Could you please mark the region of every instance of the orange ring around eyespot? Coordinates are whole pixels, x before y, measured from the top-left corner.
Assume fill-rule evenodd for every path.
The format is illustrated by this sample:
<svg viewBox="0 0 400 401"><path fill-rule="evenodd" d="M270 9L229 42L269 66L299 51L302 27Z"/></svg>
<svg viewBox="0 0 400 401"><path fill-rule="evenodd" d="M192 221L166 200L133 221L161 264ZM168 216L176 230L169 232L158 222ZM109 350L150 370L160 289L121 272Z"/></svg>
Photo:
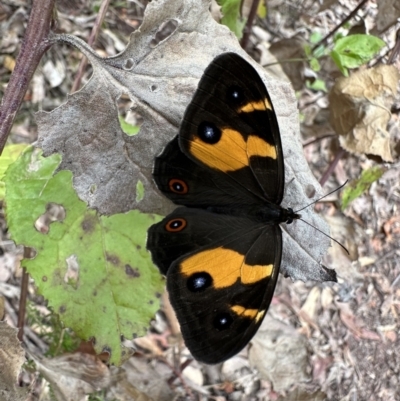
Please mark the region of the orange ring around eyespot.
<svg viewBox="0 0 400 401"><path fill-rule="evenodd" d="M185 228L187 224L186 220L182 218L176 218L171 220L170 220L166 223L165 227L166 231L171 232L179 232ZM171 226L175 223L182 223L176 227Z"/></svg>
<svg viewBox="0 0 400 401"><path fill-rule="evenodd" d="M188 191L188 185L183 180L174 178L172 179L170 179L168 183L169 187L170 190L175 193L180 194L186 194ZM178 184L182 186L182 190L181 191L177 190L174 188L174 184Z"/></svg>

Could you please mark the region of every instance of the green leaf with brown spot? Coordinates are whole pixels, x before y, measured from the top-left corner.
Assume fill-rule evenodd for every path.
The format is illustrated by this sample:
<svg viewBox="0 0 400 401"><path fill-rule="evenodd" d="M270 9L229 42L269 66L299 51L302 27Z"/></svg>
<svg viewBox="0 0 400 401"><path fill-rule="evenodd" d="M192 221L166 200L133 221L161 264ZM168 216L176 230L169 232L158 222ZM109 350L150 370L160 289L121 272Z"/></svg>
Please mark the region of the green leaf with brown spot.
<svg viewBox="0 0 400 401"><path fill-rule="evenodd" d="M159 307L159 298L163 288L163 281L158 271L153 265L145 246L147 230L159 217L134 211L110 216L100 216L94 210L88 209L85 203L79 200L72 186L72 175L70 171L63 170L52 176L60 163L60 156L42 157L40 151L30 148L7 170L5 178L6 188L7 218L12 239L17 243L34 248L37 253L35 259L25 260L23 264L34 279L39 290L66 326L70 327L84 340L94 337L96 351L108 350L112 353L109 362L120 365L128 353L121 343L121 337L131 339L145 334L150 321ZM47 227L35 228L35 223L40 216L57 205L65 214L59 213L59 221L54 221Z"/></svg>

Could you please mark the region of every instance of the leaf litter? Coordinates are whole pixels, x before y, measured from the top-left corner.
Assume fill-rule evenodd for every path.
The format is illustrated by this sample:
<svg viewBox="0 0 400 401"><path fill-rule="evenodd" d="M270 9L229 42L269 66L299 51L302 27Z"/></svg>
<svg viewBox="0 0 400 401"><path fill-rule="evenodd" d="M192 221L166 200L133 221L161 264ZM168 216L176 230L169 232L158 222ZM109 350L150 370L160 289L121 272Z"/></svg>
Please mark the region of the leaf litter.
<svg viewBox="0 0 400 401"><path fill-rule="evenodd" d="M339 284L322 284L294 282L280 279L269 314L300 332L306 339L305 345L312 373L310 387L296 386L292 389L287 389L280 397L273 391L273 383L259 377L257 371L248 366L246 350L233 360L234 366L238 373L249 373L242 381L221 373L221 367L203 366L194 361L190 365L203 376L206 389L220 399L235 399L251 396L255 399L338 400L364 399L391 400L398 399L397 367L400 362L397 318L400 275L397 262L400 256L395 245L399 238L395 228L397 215L396 202L398 191L398 154L391 147L394 163L382 178L372 185L370 192L356 199L345 212L349 221L344 237L353 236L355 231L359 232L357 239L357 251L350 260L343 259L356 273L343 279L339 272ZM293 33L301 27L324 30L343 20L357 4L353 1L345 5L333 1L324 3L326 10L318 13L319 4L314 3L311 9L302 4L287 14L286 4L269 8L270 26L283 34ZM183 386L177 371L160 359L152 358L152 353L144 348L135 354L122 368L132 369L131 361L152 361L139 365L139 369L148 372L148 377L156 377L160 386L159 395L183 396L189 394L200 399L209 399L207 396ZM328 138L306 148L307 157L315 174L320 176L337 147L334 140ZM326 187L337 186L343 176L354 178L360 175L361 171L374 165L372 161L364 156L349 155L339 163L338 178L330 178ZM123 385L111 385L110 390L120 388L116 399L128 399L128 395L134 399L157 399L157 393L150 398L145 392L132 388L142 379L132 378L129 382L122 380ZM166 359L178 364L184 363L189 355L178 338L173 341L174 346L169 348L162 346ZM318 94L318 108L309 130L318 134L326 132L321 124L324 111L320 106L321 94ZM317 206L321 213L331 215L337 208L337 198L331 196L330 201ZM369 18L380 18L379 9L384 2L379 2L378 9L370 8L362 17ZM166 369L171 377L154 375L149 366ZM314 311L318 319L308 320L302 312L303 304L307 311ZM314 306L309 295L313 288L320 288ZM365 329L373 333L372 338L362 338ZM392 120L388 130L393 135L397 135ZM163 326L153 325L153 331L163 330ZM149 339L160 346L156 335ZM348 308L342 313L342 304L348 304ZM389 233L393 233L390 243L386 240ZM70 48L65 52L69 55L74 51ZM391 30L384 39L390 39ZM202 74L200 67L196 79ZM376 333L380 335L380 340L375 339ZM113 399L110 392L107 399ZM251 377L251 385L246 385ZM339 232L341 223L337 222Z"/></svg>

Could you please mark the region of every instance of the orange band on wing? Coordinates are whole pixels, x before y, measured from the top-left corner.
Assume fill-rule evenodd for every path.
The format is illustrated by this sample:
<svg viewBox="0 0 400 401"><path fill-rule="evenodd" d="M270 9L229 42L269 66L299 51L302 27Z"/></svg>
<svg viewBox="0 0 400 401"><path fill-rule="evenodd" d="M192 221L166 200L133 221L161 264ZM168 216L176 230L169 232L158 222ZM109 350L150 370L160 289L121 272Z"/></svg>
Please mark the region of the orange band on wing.
<svg viewBox="0 0 400 401"><path fill-rule="evenodd" d="M206 250L193 255L181 262L180 267L181 273L188 277L195 273L206 272L212 277L214 288L224 288L234 285L239 279L242 284L253 284L272 275L273 264L265 265L249 265L245 263L245 256L233 250L220 247L214 249Z"/></svg>
<svg viewBox="0 0 400 401"><path fill-rule="evenodd" d="M257 136L252 135L248 137L247 144L247 152L248 156L256 156L269 157L273 159L277 159L276 148L265 141L261 138Z"/></svg>
<svg viewBox="0 0 400 401"><path fill-rule="evenodd" d="M258 312L258 309L247 309L244 307L240 305L235 305L230 308L230 309L238 315L242 315L253 319L257 316Z"/></svg>
<svg viewBox="0 0 400 401"><path fill-rule="evenodd" d="M275 159L277 157L275 147L256 135L249 135L246 142L244 138L239 132L229 128L224 128L221 133L221 138L216 144L210 144L203 142L200 138L196 137L190 143L190 153L195 157L208 166L215 169L225 172L234 171L244 167L249 166L249 157L254 156L269 157Z"/></svg>
<svg viewBox="0 0 400 401"><path fill-rule="evenodd" d="M244 307L240 305L235 305L230 308L235 314L243 316L248 317L255 320L257 324L261 318L262 319L265 314L266 310L251 309L247 309Z"/></svg>
<svg viewBox="0 0 400 401"><path fill-rule="evenodd" d="M271 104L270 104L269 100L265 98L265 99L253 102L250 102L241 107L238 111L241 112L247 113L252 112L258 110L260 111L268 109L268 110L272 110Z"/></svg>

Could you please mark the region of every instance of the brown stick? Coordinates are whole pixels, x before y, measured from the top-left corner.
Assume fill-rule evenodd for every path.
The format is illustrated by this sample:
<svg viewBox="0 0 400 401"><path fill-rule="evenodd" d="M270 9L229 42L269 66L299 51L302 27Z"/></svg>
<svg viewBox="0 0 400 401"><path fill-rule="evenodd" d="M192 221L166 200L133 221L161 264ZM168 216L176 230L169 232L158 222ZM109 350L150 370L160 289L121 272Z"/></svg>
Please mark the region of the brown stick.
<svg viewBox="0 0 400 401"><path fill-rule="evenodd" d="M111 0L103 0L100 9L88 40L88 44L91 46L95 41L100 31L101 26L104 20L110 1ZM82 78L88 62L87 58L83 57L80 63L74 82L72 86L71 93L77 91L80 87Z"/></svg>
<svg viewBox="0 0 400 401"><path fill-rule="evenodd" d="M319 181L321 187L325 184L328 179L336 167L339 161L344 155L346 152L345 150L341 148L336 154L334 159L331 163L328 168Z"/></svg>
<svg viewBox="0 0 400 401"><path fill-rule="evenodd" d="M21 341L23 340L24 329L26 310L26 304L28 289L29 278L29 274L27 273L25 268L23 268L23 272L21 284L21 291L19 303L18 321L17 326L19 330L17 338Z"/></svg>
<svg viewBox="0 0 400 401"><path fill-rule="evenodd" d="M15 67L12 73L0 106L0 154L2 153L15 118L27 90L32 77L40 61L42 56L52 44L47 40L53 20L53 11L55 0L33 0L31 12L20 52L17 58Z"/></svg>
<svg viewBox="0 0 400 401"><path fill-rule="evenodd" d="M243 36L240 42L241 45L243 49L246 49L249 38L251 31L258 7L259 3L260 0L253 0L249 15L244 29Z"/></svg>

